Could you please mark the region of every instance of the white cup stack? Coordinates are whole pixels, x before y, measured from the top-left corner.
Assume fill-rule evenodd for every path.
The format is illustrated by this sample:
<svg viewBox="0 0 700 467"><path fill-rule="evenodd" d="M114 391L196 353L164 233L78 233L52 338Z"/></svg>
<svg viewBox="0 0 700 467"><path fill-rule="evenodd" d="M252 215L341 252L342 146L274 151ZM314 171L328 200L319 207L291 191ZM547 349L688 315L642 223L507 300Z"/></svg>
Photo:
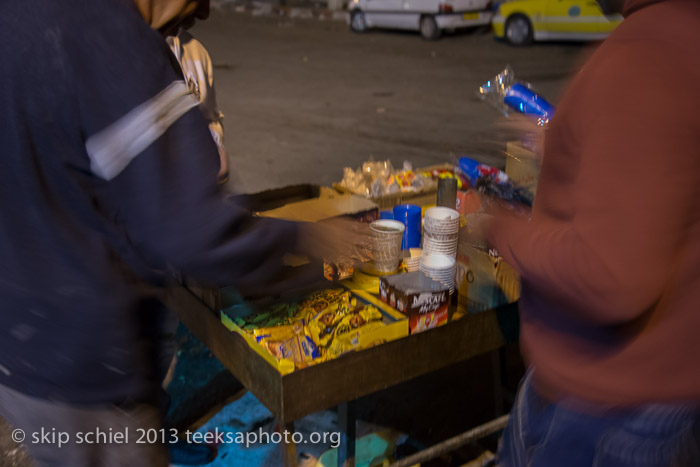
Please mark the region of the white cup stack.
<svg viewBox="0 0 700 467"><path fill-rule="evenodd" d="M434 254L447 255L456 258L458 241L460 220L459 214L456 210L445 207L433 207L426 210L424 219L423 238L423 254Z"/></svg>
<svg viewBox="0 0 700 467"><path fill-rule="evenodd" d="M448 255L432 254L422 254L420 262L420 268L423 273L436 281L440 282L449 288L451 295L454 291L456 260L454 257Z"/></svg>

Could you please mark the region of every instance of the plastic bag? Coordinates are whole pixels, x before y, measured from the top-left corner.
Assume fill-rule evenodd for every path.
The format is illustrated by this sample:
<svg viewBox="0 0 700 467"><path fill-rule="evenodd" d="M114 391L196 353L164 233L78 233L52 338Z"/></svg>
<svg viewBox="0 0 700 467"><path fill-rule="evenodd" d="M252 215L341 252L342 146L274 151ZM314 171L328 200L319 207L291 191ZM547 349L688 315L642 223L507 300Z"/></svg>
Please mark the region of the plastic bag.
<svg viewBox="0 0 700 467"><path fill-rule="evenodd" d="M478 192L487 196L486 201L490 198L504 201L506 206L520 211L522 207L531 207L533 202L533 198L529 191L524 188L517 186L513 180L504 172L500 170L467 157L463 157L459 159L458 168L467 177Z"/></svg>
<svg viewBox="0 0 700 467"><path fill-rule="evenodd" d="M398 192L419 192L432 186L434 182L424 175L415 173L410 162L405 161L401 171L395 171L389 159L382 162L368 161L356 170L348 167L344 168L344 176L339 185L354 193L376 198Z"/></svg>
<svg viewBox="0 0 700 467"><path fill-rule="evenodd" d="M545 126L554 115L555 107L533 90L530 83L517 81L511 67L507 66L502 72L478 88L477 95L483 100L489 103L507 116L511 113L515 112L536 118L539 126Z"/></svg>

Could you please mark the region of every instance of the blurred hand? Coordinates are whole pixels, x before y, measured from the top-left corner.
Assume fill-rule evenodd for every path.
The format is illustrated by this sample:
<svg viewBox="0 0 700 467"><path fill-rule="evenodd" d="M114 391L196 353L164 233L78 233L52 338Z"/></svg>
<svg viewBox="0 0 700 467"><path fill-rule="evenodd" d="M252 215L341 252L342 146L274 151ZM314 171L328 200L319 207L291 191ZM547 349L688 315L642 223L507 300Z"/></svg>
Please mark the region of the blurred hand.
<svg viewBox="0 0 700 467"><path fill-rule="evenodd" d="M345 218L335 218L313 223L301 223L300 232L300 251L311 257L336 263L341 262L362 262L370 259L369 253L371 242L371 236L369 225Z"/></svg>
<svg viewBox="0 0 700 467"><path fill-rule="evenodd" d="M541 162L541 156L543 152L544 140L544 127L538 125L537 119L524 115L513 113L506 118L505 116L496 123L497 132L502 139L508 141L526 139L530 148L534 153L538 161Z"/></svg>

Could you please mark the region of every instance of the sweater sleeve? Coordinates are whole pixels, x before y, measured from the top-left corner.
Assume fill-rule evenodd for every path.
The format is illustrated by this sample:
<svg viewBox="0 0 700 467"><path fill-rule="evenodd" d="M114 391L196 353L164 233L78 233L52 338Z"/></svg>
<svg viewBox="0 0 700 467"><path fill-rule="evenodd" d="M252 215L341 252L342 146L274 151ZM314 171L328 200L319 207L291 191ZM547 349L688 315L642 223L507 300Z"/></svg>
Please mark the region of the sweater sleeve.
<svg viewBox="0 0 700 467"><path fill-rule="evenodd" d="M565 190L568 213L562 217L538 211L537 199L532 221L510 218L499 218L491 228L490 240L503 256L521 275L525 284L559 305L560 310L596 324L617 324L639 317L656 303L671 279L669 273L680 244L687 241L687 227L692 205L698 197L700 130L697 113L698 92L691 89L683 93L670 84L682 75L697 87L698 69L689 70L654 46L645 49L635 47L599 60L593 69L585 70L569 92L573 97L555 118L562 120L552 129L573 128L580 159L572 185ZM552 145L544 156L542 176L547 175L547 159L561 157ZM538 195L557 196L555 190L538 189ZM560 182L541 177L540 187Z"/></svg>

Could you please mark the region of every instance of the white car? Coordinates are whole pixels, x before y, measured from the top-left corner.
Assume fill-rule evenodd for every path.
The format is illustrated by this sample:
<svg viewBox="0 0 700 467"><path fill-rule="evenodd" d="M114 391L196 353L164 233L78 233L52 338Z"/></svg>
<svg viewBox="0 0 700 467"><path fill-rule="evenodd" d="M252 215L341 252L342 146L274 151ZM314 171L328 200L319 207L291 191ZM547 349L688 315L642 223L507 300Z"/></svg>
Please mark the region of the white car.
<svg viewBox="0 0 700 467"><path fill-rule="evenodd" d="M370 28L382 28L412 30L419 31L425 39L433 40L439 38L443 30L454 30L458 28L481 26L490 24L493 14L490 4L492 0L352 0L348 6L350 29L356 32L363 32Z"/></svg>

